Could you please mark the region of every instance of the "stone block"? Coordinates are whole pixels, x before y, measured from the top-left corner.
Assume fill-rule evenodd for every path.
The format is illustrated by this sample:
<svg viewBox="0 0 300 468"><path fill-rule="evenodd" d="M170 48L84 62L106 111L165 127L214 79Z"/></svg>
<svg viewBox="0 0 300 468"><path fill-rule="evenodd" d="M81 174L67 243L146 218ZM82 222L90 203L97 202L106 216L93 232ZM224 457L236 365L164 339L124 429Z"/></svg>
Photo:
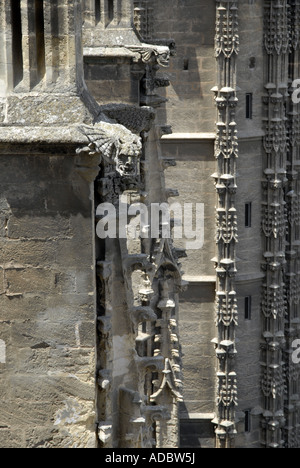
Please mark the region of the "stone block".
<svg viewBox="0 0 300 468"><path fill-rule="evenodd" d="M17 322L11 325L11 338L12 346L18 348L29 348L38 349L39 347L43 349L46 346L66 348L73 347L77 347L76 328L73 324L67 324L64 320L53 323L50 321L40 320L37 316L35 320L33 317L31 321L23 322Z"/></svg>
<svg viewBox="0 0 300 468"><path fill-rule="evenodd" d="M47 293L54 290L56 286L55 275L54 273L45 269L41 268L19 268L17 269L13 268L11 269L5 269L5 279L7 283L7 294L13 295L31 293L31 294L38 293L40 294Z"/></svg>
<svg viewBox="0 0 300 468"><path fill-rule="evenodd" d="M0 434L1 448L8 449L23 449L24 447L23 443L22 430L21 428L17 429L17 428L13 429L7 428L1 428L0 426Z"/></svg>
<svg viewBox="0 0 300 468"><path fill-rule="evenodd" d="M36 217L25 215L27 216L18 217L12 216L8 221L7 230L8 228L7 234L8 238L15 239L25 238L26 239L52 239L70 237L70 224L69 219L58 215L56 216L36 216Z"/></svg>
<svg viewBox="0 0 300 468"><path fill-rule="evenodd" d="M36 96L35 101L33 101L31 96L22 97L22 100L18 97L14 95L8 98L8 109L10 124L13 125L24 125L24 121L31 125L41 125L41 121L45 125L69 125L70 122L81 123L85 121L85 110L79 97L75 96L68 96L66 99L62 100L60 95L50 94L48 95L44 95ZM35 112L32 112L32 106L35 105Z"/></svg>
<svg viewBox="0 0 300 468"><path fill-rule="evenodd" d="M94 392L93 381L89 382L81 381L77 376L60 372L54 372L47 375L35 375L33 380L33 376L30 374L19 374L11 377L12 392L11 393L12 398L18 400L22 399L22 403L27 405L34 404L38 406L43 402L47 402L59 405L68 398L73 397L83 400L88 400L93 401L94 397ZM54 416L53 409L51 412L52 417Z"/></svg>

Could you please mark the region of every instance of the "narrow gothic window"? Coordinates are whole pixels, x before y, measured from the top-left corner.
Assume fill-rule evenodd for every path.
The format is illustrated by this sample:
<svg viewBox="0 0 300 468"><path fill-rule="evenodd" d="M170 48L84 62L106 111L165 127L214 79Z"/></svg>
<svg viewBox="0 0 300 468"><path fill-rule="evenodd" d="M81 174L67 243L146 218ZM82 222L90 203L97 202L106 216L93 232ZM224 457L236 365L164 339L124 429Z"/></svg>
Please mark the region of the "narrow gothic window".
<svg viewBox="0 0 300 468"><path fill-rule="evenodd" d="M256 59L255 57L251 57L249 60L249 68L252 70L256 68Z"/></svg>
<svg viewBox="0 0 300 468"><path fill-rule="evenodd" d="M252 119L253 117L253 94L251 93L247 93L246 96L246 119Z"/></svg>
<svg viewBox="0 0 300 468"><path fill-rule="evenodd" d="M183 67L184 71L188 71L189 69L189 59L184 59L184 65Z"/></svg>
<svg viewBox="0 0 300 468"><path fill-rule="evenodd" d="M252 316L252 297L250 296L246 296L244 300L245 320L251 320Z"/></svg>
<svg viewBox="0 0 300 468"><path fill-rule="evenodd" d="M245 413L245 433L250 433L251 431L251 412L250 410L246 410Z"/></svg>
<svg viewBox="0 0 300 468"><path fill-rule="evenodd" d="M14 86L16 86L22 81L23 77L23 64L22 41L22 33L21 10L21 0L11 0L11 11L12 19L11 17L12 25L12 45L13 67L13 76Z"/></svg>
<svg viewBox="0 0 300 468"><path fill-rule="evenodd" d="M95 0L95 16L96 24L98 24L101 20L101 0Z"/></svg>
<svg viewBox="0 0 300 468"><path fill-rule="evenodd" d="M108 0L108 16L109 22L113 21L114 17L114 0Z"/></svg>
<svg viewBox="0 0 300 468"><path fill-rule="evenodd" d="M44 13L43 0L35 0L35 19L36 41L37 65L38 78L41 79L44 77L46 69L45 68L45 45L44 22Z"/></svg>
<svg viewBox="0 0 300 468"><path fill-rule="evenodd" d="M246 203L245 206L245 227L250 228L252 225L252 203Z"/></svg>

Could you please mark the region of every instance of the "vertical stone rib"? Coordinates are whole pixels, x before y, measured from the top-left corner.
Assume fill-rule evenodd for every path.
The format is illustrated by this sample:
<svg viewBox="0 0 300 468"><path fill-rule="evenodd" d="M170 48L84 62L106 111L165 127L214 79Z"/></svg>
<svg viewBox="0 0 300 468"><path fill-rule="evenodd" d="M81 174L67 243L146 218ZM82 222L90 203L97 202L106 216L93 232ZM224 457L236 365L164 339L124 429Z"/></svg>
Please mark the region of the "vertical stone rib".
<svg viewBox="0 0 300 468"><path fill-rule="evenodd" d="M44 7L43 11L44 19L44 26L43 31L44 37L43 52L45 55L44 73L46 73L46 83L47 89L64 88L68 90L76 84L80 87L83 73L81 70L82 66L81 41L81 2L76 0L72 9L67 0L53 0L50 2L44 2Z"/></svg>
<svg viewBox="0 0 300 468"><path fill-rule="evenodd" d="M52 7L50 2L44 2L44 23L45 45L45 58L46 80L46 86L50 86L54 80L54 58L52 54L53 53L52 46Z"/></svg>
<svg viewBox="0 0 300 468"><path fill-rule="evenodd" d="M266 0L264 6L265 11L264 24L265 29L264 40L266 75L265 93L264 97L265 109L264 127L265 131L264 143L265 157L264 167L262 228L264 236L265 248L263 268L266 276L263 285L262 312L263 323L262 366L262 389L264 405L262 426L263 430L263 445L267 448L279 448L283 447L284 407L285 377L284 373L285 321L287 310L287 303L284 274L286 266L286 257L285 253L287 225L285 193L286 184L287 152L286 110L288 102L289 25L289 6L286 0Z"/></svg>
<svg viewBox="0 0 300 468"><path fill-rule="evenodd" d="M13 57L13 51L12 28L12 15L11 4L7 3L1 2L0 7L0 61L1 65L0 70L0 97L6 96L7 91L12 89L14 84Z"/></svg>
<svg viewBox="0 0 300 468"><path fill-rule="evenodd" d="M143 39L144 40L151 40L153 36L153 9L150 5L148 1L134 1L134 24L138 32Z"/></svg>
<svg viewBox="0 0 300 468"><path fill-rule="evenodd" d="M286 448L298 448L300 444L299 424L300 408L298 403L299 397L299 365L292 362L293 346L293 341L300 338L300 329L299 325L300 319L300 291L299 287L300 281L299 272L300 244L299 229L300 223L299 212L299 164L300 134L299 104L293 103L292 95L295 88L291 87L288 111L288 136L289 144L287 156L287 176L288 182L286 192L286 197L288 217L288 228L286 258L287 262L286 278L287 300L287 317L285 327L286 345L285 352L286 374L286 392L285 415L286 421L284 434ZM300 5L299 0L290 0L290 49L289 80L290 84L299 78L299 33Z"/></svg>
<svg viewBox="0 0 300 468"><path fill-rule="evenodd" d="M236 431L235 424L235 410L237 403L237 380L234 368L236 351L235 342L235 331L237 324L237 307L234 280L236 272L237 215L235 206L236 180L236 161L238 157L238 146L235 113L237 103L236 90L236 64L239 47L238 24L238 1L223 0L217 2L215 51L217 63L218 83L213 90L218 111L217 130L215 149L215 155L217 162L217 172L213 175L215 182L218 197L217 214L217 232L216 239L218 252L215 261L217 276L216 307L216 322L218 330L218 336L214 341L218 360L217 381L217 399L216 418L212 421L216 426L217 448L233 448Z"/></svg>
<svg viewBox="0 0 300 468"><path fill-rule="evenodd" d="M22 39L22 53L23 69L22 84L25 91L29 91L31 89L32 77L32 73L31 66L32 64L30 51L31 51L32 44L31 25L29 20L31 12L32 4L31 0L22 0L21 3L21 17Z"/></svg>

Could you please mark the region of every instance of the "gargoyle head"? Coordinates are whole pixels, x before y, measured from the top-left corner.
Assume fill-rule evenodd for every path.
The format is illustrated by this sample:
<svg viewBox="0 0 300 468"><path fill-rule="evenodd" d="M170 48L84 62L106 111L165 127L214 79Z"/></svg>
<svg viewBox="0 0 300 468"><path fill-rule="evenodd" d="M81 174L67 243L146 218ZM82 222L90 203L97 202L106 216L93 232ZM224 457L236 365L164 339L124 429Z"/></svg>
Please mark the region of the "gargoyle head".
<svg viewBox="0 0 300 468"><path fill-rule="evenodd" d="M138 46L126 46L126 48L141 55L141 60L145 63L154 65L155 63L163 67L168 67L170 59L171 52L169 48L170 47L151 44L142 44Z"/></svg>
<svg viewBox="0 0 300 468"><path fill-rule="evenodd" d="M81 132L85 134L89 142L88 146L78 150L78 153L83 152L87 152L92 155L92 154L100 153L105 163L115 166L117 172L123 177L132 177L137 175L138 162L142 151L142 145L141 138L122 125L105 122L100 122L92 126L83 126L80 128Z"/></svg>
<svg viewBox="0 0 300 468"><path fill-rule="evenodd" d="M128 130L121 126L118 141L119 145L119 149L116 158L116 169L119 174L124 177L129 176L135 176L137 173L137 166L139 158L141 154L142 147L141 140L139 137ZM122 132L124 128L126 131Z"/></svg>
<svg viewBox="0 0 300 468"><path fill-rule="evenodd" d="M170 58L170 50L168 47L162 46L156 46L155 52L156 58L158 64L163 67L167 67L169 66Z"/></svg>

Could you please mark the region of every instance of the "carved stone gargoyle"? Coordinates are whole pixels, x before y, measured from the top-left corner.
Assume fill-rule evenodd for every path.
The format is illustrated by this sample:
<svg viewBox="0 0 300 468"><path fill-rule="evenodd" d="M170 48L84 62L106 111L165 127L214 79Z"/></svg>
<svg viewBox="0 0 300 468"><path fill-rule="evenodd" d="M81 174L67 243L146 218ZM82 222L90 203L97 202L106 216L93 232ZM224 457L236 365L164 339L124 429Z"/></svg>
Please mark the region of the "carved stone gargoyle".
<svg viewBox="0 0 300 468"><path fill-rule="evenodd" d="M103 122L99 122L93 126L83 125L78 128L86 137L88 145L78 149L76 154L86 153L91 156L99 154L104 164L113 166L118 174L122 177L135 177L138 172L138 164L142 149L142 143L141 138L122 125L113 123Z"/></svg>

